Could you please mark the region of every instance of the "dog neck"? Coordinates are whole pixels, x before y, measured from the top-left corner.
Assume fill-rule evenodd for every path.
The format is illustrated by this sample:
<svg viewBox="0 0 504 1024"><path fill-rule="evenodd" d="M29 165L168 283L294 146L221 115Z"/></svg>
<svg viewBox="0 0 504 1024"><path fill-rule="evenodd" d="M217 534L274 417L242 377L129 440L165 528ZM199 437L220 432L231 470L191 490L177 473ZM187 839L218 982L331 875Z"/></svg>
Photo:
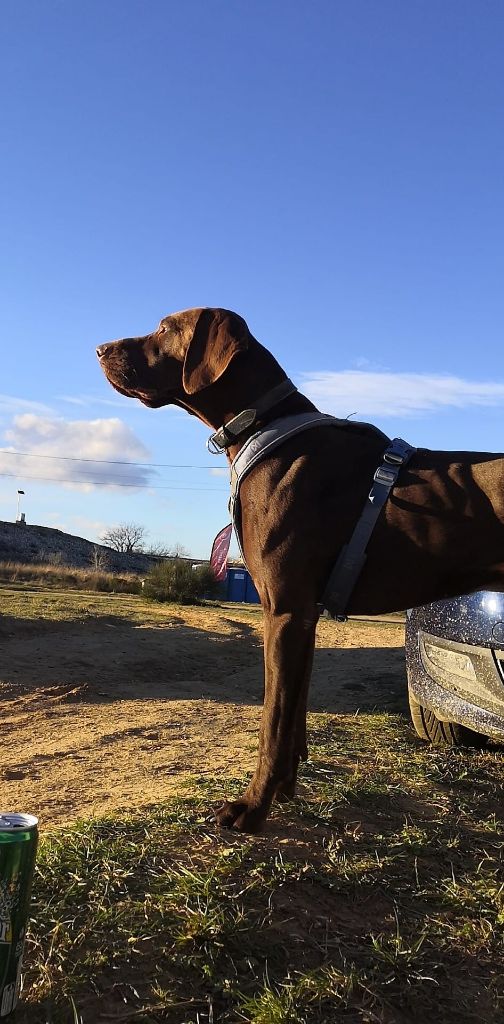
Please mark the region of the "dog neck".
<svg viewBox="0 0 504 1024"><path fill-rule="evenodd" d="M232 420L244 410L254 408L254 403L288 380L286 373L269 352L254 339L252 353L248 351L236 356L224 374L210 386L193 395L184 394L175 404L182 406L215 431ZM303 395L296 391L280 398L266 411L225 451L230 462L236 456L249 436L266 423L281 416L309 410L313 411L316 407Z"/></svg>

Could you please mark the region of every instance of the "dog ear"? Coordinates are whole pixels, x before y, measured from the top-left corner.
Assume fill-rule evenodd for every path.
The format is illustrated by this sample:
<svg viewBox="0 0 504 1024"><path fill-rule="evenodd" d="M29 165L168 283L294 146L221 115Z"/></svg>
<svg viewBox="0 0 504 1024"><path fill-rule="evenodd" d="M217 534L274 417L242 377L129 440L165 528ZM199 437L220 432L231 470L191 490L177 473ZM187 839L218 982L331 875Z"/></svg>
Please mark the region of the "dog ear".
<svg viewBox="0 0 504 1024"><path fill-rule="evenodd" d="M211 385L224 373L234 356L248 348L251 336L246 323L241 317L230 311L222 309L204 309L199 316L192 339L186 353L183 370L183 386L186 393L193 394Z"/></svg>

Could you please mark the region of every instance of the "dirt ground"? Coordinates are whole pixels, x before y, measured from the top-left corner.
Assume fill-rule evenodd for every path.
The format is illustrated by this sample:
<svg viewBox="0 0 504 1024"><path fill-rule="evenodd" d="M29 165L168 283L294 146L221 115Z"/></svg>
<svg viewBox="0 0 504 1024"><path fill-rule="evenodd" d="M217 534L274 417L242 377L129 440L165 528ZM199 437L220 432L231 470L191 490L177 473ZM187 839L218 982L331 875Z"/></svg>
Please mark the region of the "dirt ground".
<svg viewBox="0 0 504 1024"><path fill-rule="evenodd" d="M118 615L105 614L83 621L44 621L1 616L0 625L0 807L36 813L44 827L121 809L131 810L191 791L197 782L221 775L224 781L253 769L261 707L262 671L262 613L235 606L223 608L187 608L143 624ZM310 695L310 711L346 715L375 710L404 711L406 692L402 624L362 621L341 625L321 621Z"/></svg>

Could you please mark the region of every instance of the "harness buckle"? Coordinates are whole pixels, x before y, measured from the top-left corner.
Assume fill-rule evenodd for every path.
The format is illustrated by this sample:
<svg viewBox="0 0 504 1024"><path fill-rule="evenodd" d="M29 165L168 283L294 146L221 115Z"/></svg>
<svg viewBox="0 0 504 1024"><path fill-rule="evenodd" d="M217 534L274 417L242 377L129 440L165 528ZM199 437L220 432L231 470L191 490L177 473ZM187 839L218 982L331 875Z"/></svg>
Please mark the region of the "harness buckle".
<svg viewBox="0 0 504 1024"><path fill-rule="evenodd" d="M397 468L389 469L384 465L379 466L375 472L374 477L374 481L385 486L392 486L395 482L397 478L397 470L401 463L394 463Z"/></svg>
<svg viewBox="0 0 504 1024"><path fill-rule="evenodd" d="M383 457L385 462L390 464L399 466L403 464L404 458L400 453L392 451L386 451Z"/></svg>
<svg viewBox="0 0 504 1024"><path fill-rule="evenodd" d="M395 438L389 447L385 452L383 456L384 461L392 465L401 466L407 458L409 458L413 450L411 445L400 438Z"/></svg>

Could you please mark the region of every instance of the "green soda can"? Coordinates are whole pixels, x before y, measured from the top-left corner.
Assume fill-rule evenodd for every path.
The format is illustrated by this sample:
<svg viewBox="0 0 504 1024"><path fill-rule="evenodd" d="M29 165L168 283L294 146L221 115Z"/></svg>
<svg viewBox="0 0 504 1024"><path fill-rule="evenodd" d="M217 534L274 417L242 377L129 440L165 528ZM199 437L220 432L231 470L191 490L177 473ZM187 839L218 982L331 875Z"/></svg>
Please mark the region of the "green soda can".
<svg viewBox="0 0 504 1024"><path fill-rule="evenodd" d="M15 1008L20 990L23 952L27 926L38 835L37 818L31 815L0 811L0 1019L8 1017Z"/></svg>

